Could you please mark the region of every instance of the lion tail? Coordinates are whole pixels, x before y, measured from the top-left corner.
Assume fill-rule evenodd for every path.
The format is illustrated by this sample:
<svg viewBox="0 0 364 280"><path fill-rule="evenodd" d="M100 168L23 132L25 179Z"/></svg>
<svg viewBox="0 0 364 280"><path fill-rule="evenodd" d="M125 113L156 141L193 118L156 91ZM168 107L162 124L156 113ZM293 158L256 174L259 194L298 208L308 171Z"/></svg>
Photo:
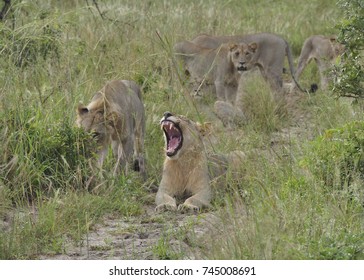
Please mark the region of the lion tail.
<svg viewBox="0 0 364 280"><path fill-rule="evenodd" d="M286 54L288 59L289 67L291 74L293 80L297 87L303 92L311 92L308 90L306 90L301 87L296 78L296 71L293 64L293 58L291 49L287 41L285 41L286 45Z"/></svg>

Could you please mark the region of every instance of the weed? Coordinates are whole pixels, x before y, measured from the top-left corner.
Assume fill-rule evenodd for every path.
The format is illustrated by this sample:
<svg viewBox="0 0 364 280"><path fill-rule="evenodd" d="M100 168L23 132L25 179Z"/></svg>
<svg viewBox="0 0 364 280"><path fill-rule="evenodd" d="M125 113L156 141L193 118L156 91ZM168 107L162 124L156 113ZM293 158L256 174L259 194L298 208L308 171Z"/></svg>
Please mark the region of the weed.
<svg viewBox="0 0 364 280"><path fill-rule="evenodd" d="M364 169L363 153L364 145L363 122L354 122L352 123L348 123L344 127L327 130L324 134L312 142L306 156L303 164L320 180L323 180L326 186L331 187L337 186L350 185L354 175L362 176Z"/></svg>

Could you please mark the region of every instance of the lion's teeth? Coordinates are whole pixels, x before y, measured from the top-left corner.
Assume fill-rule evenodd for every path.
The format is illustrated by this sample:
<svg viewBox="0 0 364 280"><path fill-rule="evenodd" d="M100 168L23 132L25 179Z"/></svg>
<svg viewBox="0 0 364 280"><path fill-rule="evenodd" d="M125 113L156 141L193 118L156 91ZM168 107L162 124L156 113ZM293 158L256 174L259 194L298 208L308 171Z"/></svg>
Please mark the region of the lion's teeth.
<svg viewBox="0 0 364 280"><path fill-rule="evenodd" d="M169 129L171 130L173 126L171 122L169 125Z"/></svg>

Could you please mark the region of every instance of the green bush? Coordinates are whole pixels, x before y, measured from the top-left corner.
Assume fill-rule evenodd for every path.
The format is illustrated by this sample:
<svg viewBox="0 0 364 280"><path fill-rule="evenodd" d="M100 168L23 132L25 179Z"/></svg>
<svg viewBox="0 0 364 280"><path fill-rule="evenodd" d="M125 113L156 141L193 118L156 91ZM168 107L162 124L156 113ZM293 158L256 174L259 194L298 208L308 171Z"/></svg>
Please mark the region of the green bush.
<svg viewBox="0 0 364 280"><path fill-rule="evenodd" d="M354 176L359 176L362 180L364 172L364 122L352 122L340 128L327 130L324 135L311 142L308 154L305 155L304 163L316 177L324 182L326 186L342 186L345 184L349 185Z"/></svg>
<svg viewBox="0 0 364 280"><path fill-rule="evenodd" d="M38 192L45 193L50 193L56 189L71 186L76 189L84 187L85 181L89 175L90 169L88 165L89 160L95 147L90 135L75 127L66 122L61 122L49 125L45 122L41 122L42 116L32 117L30 115L35 113L30 110L24 110L21 115L19 112L10 113L8 120L0 125L1 130L7 138L6 144L2 148L2 152L3 156L1 164L4 167L0 169L0 177L10 188L13 192L32 200Z"/></svg>
<svg viewBox="0 0 364 280"><path fill-rule="evenodd" d="M357 98L364 98L364 74L362 52L364 45L364 38L363 34L364 26L364 4L362 0L340 0L338 3L341 8L344 12L344 17L339 25L340 33L338 39L345 45L346 49L345 53L343 55L342 64L335 66L335 72L336 78L334 86L334 91L340 96L345 97L345 96Z"/></svg>
<svg viewBox="0 0 364 280"><path fill-rule="evenodd" d="M364 255L364 244L363 242L364 234L353 234L349 232L335 234L335 236L327 237L322 238L319 242L315 242L310 246L312 251L310 257L314 256L315 259L336 260L358 260L363 259Z"/></svg>
<svg viewBox="0 0 364 280"><path fill-rule="evenodd" d="M21 28L13 30L5 25L0 23L0 52L4 57L8 57L15 66L22 67L31 66L40 59L59 58L60 47L61 43L60 44L61 27L54 24L45 24L42 22L34 22L30 25L21 27Z"/></svg>

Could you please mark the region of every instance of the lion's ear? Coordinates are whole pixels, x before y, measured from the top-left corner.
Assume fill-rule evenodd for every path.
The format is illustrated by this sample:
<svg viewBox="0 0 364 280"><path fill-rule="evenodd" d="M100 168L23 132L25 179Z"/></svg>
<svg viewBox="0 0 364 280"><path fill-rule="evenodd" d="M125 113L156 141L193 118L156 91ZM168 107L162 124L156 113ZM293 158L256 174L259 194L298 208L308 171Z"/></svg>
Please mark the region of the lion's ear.
<svg viewBox="0 0 364 280"><path fill-rule="evenodd" d="M202 124L198 122L197 121L196 126L198 130L202 136L206 136L210 134L212 130L212 124L209 122L205 122Z"/></svg>
<svg viewBox="0 0 364 280"><path fill-rule="evenodd" d="M337 40L336 36L332 36L329 38L331 43L335 43Z"/></svg>
<svg viewBox="0 0 364 280"><path fill-rule="evenodd" d="M258 46L258 44L254 42L252 44L251 42L248 46L251 51L255 52L257 50Z"/></svg>
<svg viewBox="0 0 364 280"><path fill-rule="evenodd" d="M89 112L88 108L82 104L80 103L77 108L77 112L79 116L80 114L80 116L85 114Z"/></svg>
<svg viewBox="0 0 364 280"><path fill-rule="evenodd" d="M229 51L232 51L238 47L239 46L235 43L230 43L229 46Z"/></svg>

